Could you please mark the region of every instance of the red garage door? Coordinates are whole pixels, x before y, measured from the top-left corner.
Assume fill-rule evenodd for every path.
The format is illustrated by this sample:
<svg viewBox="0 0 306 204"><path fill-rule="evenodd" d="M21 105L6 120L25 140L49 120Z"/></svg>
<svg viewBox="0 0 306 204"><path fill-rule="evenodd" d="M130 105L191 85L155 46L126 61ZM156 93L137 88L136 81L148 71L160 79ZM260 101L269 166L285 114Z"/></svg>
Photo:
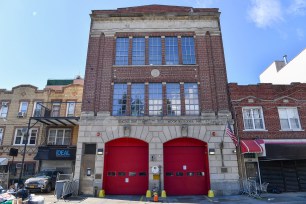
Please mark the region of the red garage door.
<svg viewBox="0 0 306 204"><path fill-rule="evenodd" d="M207 144L199 140L194 139L190 138L180 138L169 141L164 144L164 187L168 195L203 195L208 193L210 183L209 182L209 171L207 149Z"/></svg>
<svg viewBox="0 0 306 204"><path fill-rule="evenodd" d="M103 187L105 190L106 194L135 195L144 195L148 187L148 143L142 141L137 139L129 138L121 138L119 139L113 140L105 144L104 176L104 180Z"/></svg>

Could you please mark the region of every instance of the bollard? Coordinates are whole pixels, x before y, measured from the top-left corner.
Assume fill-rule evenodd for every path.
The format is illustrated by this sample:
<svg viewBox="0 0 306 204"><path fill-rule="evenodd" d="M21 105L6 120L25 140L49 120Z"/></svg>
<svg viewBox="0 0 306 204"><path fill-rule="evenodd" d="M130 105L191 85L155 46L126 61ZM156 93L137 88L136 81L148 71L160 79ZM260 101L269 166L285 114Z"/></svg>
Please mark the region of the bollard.
<svg viewBox="0 0 306 204"><path fill-rule="evenodd" d="M209 198L213 198L214 197L214 193L213 190L209 190L208 192L208 196Z"/></svg>
<svg viewBox="0 0 306 204"><path fill-rule="evenodd" d="M164 189L161 194L161 196L162 198L166 198L166 191Z"/></svg>
<svg viewBox="0 0 306 204"><path fill-rule="evenodd" d="M147 190L146 194L146 198L151 198L151 191L149 190Z"/></svg>
<svg viewBox="0 0 306 204"><path fill-rule="evenodd" d="M99 191L99 197L101 198L105 197L105 191L103 189Z"/></svg>

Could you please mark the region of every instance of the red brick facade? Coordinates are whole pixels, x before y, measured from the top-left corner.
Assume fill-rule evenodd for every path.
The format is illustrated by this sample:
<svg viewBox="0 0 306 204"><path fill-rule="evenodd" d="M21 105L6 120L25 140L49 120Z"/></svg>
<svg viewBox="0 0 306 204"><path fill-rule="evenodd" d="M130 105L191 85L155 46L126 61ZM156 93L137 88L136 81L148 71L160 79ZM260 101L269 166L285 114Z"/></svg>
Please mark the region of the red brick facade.
<svg viewBox="0 0 306 204"><path fill-rule="evenodd" d="M234 83L229 84L230 97L232 105L232 113L235 117L236 125L236 135L242 139L253 139L257 138L264 139L299 139L306 138L306 132L304 131L306 127L306 84L302 83L296 83L289 85L275 85L269 84L247 85L238 85ZM249 131L245 130L243 121L242 110L243 107L262 107L265 129L261 131ZM298 113L301 126L301 130L290 130L286 131L281 129L280 119L279 118L278 107L292 107L297 108Z"/></svg>
<svg viewBox="0 0 306 204"><path fill-rule="evenodd" d="M95 114L99 112L111 112L112 106L112 83L135 83L156 82L160 83L165 82L191 82L199 84L199 96L201 112L216 113L229 110L229 104L227 86L227 80L224 53L221 34L213 35L208 31L203 35L196 35L194 31L163 32L159 31L155 32L122 32L118 31L112 36L106 36L103 32L100 36L94 35L90 35L89 40L85 78L83 102L83 111L94 111ZM195 36L195 43L196 65L182 65L182 55L179 50L179 65L173 66L174 65L149 66L151 65L135 66L131 65L125 66L115 66L115 57L116 37L120 37L149 36ZM156 15L161 19L166 18L166 13L175 13L171 17L174 21L179 18L194 18L190 13L199 13L209 19L216 19L219 23L219 14L218 9L200 9L188 7L166 6L153 5L128 8L123 8L115 10L103 10L95 11L91 14L92 24L99 19L115 18L116 21L143 18ZM160 71L160 77L151 77L151 70L156 69ZM164 54L164 38L162 38L162 57ZM178 39L178 46L180 51L181 41L180 37ZM146 52L145 60L148 65L148 52ZM129 57L131 57L131 46L129 49ZM146 37L146 45L148 45L148 40ZM163 64L166 61L163 56ZM131 64L131 58L128 63Z"/></svg>

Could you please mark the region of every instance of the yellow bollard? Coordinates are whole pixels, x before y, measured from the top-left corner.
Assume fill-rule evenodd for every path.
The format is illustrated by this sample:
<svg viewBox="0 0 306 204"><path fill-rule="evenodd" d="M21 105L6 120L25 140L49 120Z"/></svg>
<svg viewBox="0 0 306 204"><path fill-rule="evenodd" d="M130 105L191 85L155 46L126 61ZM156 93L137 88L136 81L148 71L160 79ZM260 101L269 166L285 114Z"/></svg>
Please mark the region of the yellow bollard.
<svg viewBox="0 0 306 204"><path fill-rule="evenodd" d="M151 198L151 191L149 190L147 190L146 194L146 198Z"/></svg>
<svg viewBox="0 0 306 204"><path fill-rule="evenodd" d="M103 189L99 191L99 195L97 195L101 198L105 197L105 191Z"/></svg>
<svg viewBox="0 0 306 204"><path fill-rule="evenodd" d="M214 197L214 193L213 190L209 190L208 192L208 196L209 198L213 198Z"/></svg>
<svg viewBox="0 0 306 204"><path fill-rule="evenodd" d="M162 190L161 196L162 198L166 198L167 196L166 195L166 191L164 190Z"/></svg>

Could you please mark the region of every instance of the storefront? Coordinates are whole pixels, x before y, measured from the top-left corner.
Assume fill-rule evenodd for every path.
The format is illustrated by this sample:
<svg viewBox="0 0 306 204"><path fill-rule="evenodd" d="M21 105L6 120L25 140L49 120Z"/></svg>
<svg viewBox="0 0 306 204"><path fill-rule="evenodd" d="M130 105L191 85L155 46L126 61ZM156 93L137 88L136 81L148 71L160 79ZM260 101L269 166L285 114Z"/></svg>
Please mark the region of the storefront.
<svg viewBox="0 0 306 204"><path fill-rule="evenodd" d="M50 169L58 170L62 171L67 174L73 173L74 172L74 168L76 153L76 147L46 147L42 146L44 147L39 147L37 154L34 158L34 160L39 160L40 163L39 170Z"/></svg>

